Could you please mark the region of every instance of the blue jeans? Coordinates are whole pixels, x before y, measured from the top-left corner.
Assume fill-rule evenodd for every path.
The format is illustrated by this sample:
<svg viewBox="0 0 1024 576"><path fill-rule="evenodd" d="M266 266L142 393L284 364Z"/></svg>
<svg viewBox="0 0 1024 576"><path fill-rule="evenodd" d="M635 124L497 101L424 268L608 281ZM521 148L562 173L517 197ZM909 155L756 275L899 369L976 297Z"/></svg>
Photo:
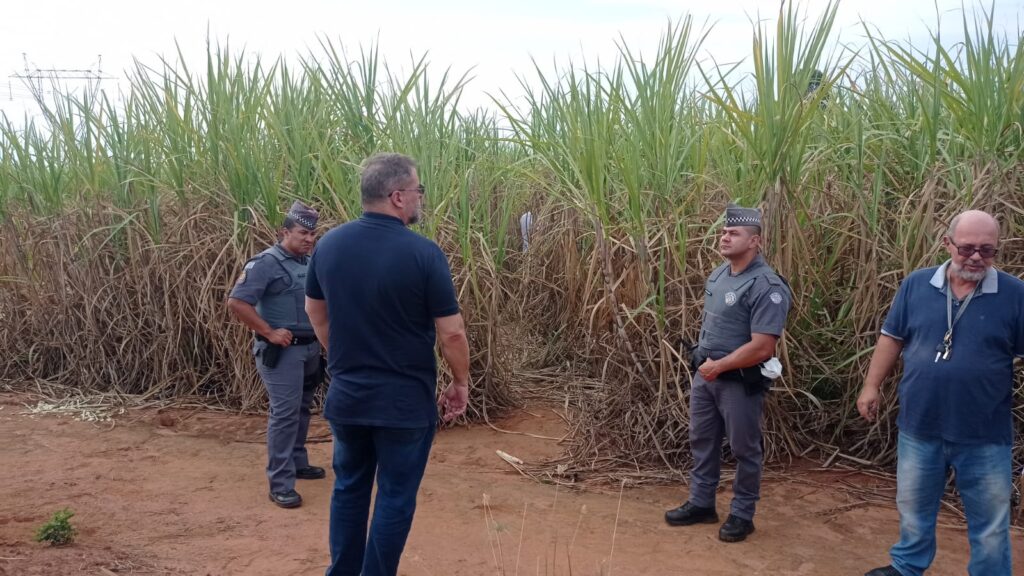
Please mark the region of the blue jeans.
<svg viewBox="0 0 1024 576"><path fill-rule="evenodd" d="M426 466L435 428L390 428L330 423L334 438L333 468L336 476L331 504L329 533L331 564L325 576L395 576L415 512L417 492ZM375 476L377 484L377 494L368 539L367 526L371 497Z"/></svg>
<svg viewBox="0 0 1024 576"><path fill-rule="evenodd" d="M1009 526L1012 473L1012 449L1010 445L986 444L967 444L917 438L901 432L898 441L897 502L900 518L900 541L890 549L892 564L903 576L921 576L930 565L936 553L936 521L948 469L953 469L966 514L971 554L967 572L972 576L1011 576L1011 561Z"/></svg>

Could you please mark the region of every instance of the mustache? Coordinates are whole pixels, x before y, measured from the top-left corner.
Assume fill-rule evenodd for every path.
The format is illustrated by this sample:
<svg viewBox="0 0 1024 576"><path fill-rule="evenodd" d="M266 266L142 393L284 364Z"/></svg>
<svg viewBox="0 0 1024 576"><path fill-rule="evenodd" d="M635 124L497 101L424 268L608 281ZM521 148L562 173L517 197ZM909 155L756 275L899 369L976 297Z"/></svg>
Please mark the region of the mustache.
<svg viewBox="0 0 1024 576"><path fill-rule="evenodd" d="M971 271L967 269L962 265L958 265L954 263L952 266L952 272L963 280L974 282L984 279L987 274L987 267L978 271Z"/></svg>

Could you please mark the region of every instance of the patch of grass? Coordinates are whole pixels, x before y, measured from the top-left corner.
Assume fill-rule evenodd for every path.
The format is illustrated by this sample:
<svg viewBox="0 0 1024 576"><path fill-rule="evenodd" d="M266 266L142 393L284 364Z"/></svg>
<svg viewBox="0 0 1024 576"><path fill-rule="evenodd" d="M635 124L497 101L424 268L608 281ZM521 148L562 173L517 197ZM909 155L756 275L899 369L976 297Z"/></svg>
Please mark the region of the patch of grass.
<svg viewBox="0 0 1024 576"><path fill-rule="evenodd" d="M54 512L48 521L38 528L34 539L38 542L47 542L53 546L63 546L73 543L77 532L73 525L69 521L75 514L69 507L55 512Z"/></svg>

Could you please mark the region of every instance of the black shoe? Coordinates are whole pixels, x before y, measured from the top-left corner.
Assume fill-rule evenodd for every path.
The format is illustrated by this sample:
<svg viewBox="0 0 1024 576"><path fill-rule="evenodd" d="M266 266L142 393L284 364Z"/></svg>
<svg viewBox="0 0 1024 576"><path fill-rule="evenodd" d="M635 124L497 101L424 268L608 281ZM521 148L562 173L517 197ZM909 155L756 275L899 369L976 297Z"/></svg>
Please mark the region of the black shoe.
<svg viewBox="0 0 1024 576"><path fill-rule="evenodd" d="M289 491L277 492L270 492L269 496L270 500L280 507L285 508L294 508L299 507L302 503L302 497L294 490L287 490Z"/></svg>
<svg viewBox="0 0 1024 576"><path fill-rule="evenodd" d="M865 572L865 576L902 576L900 572L891 565L887 566L873 569L866 573Z"/></svg>
<svg viewBox="0 0 1024 576"><path fill-rule="evenodd" d="M296 478L308 480L323 479L326 475L324 468L313 466L307 466L307 467L296 469Z"/></svg>
<svg viewBox="0 0 1024 576"><path fill-rule="evenodd" d="M743 519L731 514L730 514L719 530L719 540L726 542L739 542L744 540L750 534L754 532L755 528L752 521Z"/></svg>
<svg viewBox="0 0 1024 576"><path fill-rule="evenodd" d="M717 523L719 518L714 507L708 508L700 507L693 505L688 501L681 506L665 512L665 519L666 523L672 526L685 526L700 523Z"/></svg>

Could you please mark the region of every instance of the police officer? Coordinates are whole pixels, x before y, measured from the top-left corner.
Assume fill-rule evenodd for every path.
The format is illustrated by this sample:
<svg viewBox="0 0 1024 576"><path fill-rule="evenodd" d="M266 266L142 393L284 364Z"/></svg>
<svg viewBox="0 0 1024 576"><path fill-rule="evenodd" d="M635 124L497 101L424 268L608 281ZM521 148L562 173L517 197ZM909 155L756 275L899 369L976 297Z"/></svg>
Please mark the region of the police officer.
<svg viewBox="0 0 1024 576"><path fill-rule="evenodd" d="M310 465L305 445L310 417L310 407L317 385L323 378L321 349L304 308L307 261L314 244L318 212L296 200L286 215L280 234L280 241L248 261L229 296L228 307L234 315L255 333L254 354L258 371L266 387L270 402L267 436L268 460L267 471L270 487L269 499L282 508L293 508L301 505L302 498L294 489L296 479L318 479L326 477L323 468Z"/></svg>
<svg viewBox="0 0 1024 576"><path fill-rule="evenodd" d="M694 460L689 500L681 506L665 513L666 523L676 526L719 522L714 499L720 478L721 447L723 435L728 439L737 463L730 514L719 529L719 539L726 542L742 541L755 530L752 520L759 495L763 460L761 421L764 394L769 381L761 372L761 363L773 356L777 340L782 334L791 301L791 292L784 280L761 257L761 215L759 210L729 205L726 211L726 220L719 242L719 252L728 261L712 272L706 283L704 310L699 341L692 354L694 374L690 400L690 443Z"/></svg>

